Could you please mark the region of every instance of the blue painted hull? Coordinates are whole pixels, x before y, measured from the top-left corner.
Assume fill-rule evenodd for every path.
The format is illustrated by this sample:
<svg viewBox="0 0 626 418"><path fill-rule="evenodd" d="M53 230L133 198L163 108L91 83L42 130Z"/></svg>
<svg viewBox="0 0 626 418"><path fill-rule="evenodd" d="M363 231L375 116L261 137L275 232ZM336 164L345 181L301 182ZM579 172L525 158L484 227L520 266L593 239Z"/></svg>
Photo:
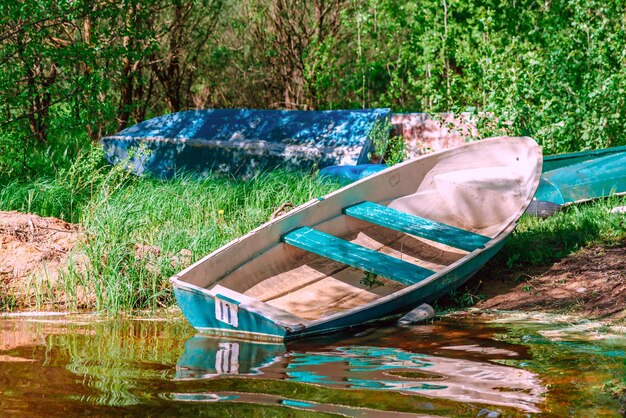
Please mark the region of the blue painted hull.
<svg viewBox="0 0 626 418"><path fill-rule="evenodd" d="M202 333L220 335L227 335L235 337L267 341L280 341L288 337L289 330L256 313L242 309L238 310L238 327L233 326L218 320L215 314L216 310L216 298L195 289L175 286L174 291L177 302L181 310L192 326Z"/></svg>
<svg viewBox="0 0 626 418"><path fill-rule="evenodd" d="M560 168L572 166L583 162L622 153L626 153L626 146L622 146L618 147L614 147L602 149L569 153L544 156L543 161L543 171L544 173L555 170Z"/></svg>
<svg viewBox="0 0 626 418"><path fill-rule="evenodd" d="M527 211L530 215L549 216L567 205L604 197L614 194L621 194L626 193L626 147L617 147L608 149L545 157L544 170L534 199Z"/></svg>
<svg viewBox="0 0 626 418"><path fill-rule="evenodd" d="M232 109L215 109L186 111L162 116L142 122L101 140L106 159L112 164L118 164L137 174L147 174L161 178L168 178L180 171L202 176L212 172L224 173L244 177L263 171L281 167L309 170L336 164L356 165L367 162L371 144L370 136L377 123L385 120L390 113L389 109L305 111Z"/></svg>
<svg viewBox="0 0 626 418"><path fill-rule="evenodd" d="M242 309L238 310L239 322L236 328L217 319L215 313L216 298L196 289L175 285L174 290L178 305L191 324L201 333L267 341L277 341L293 339L310 335L329 333L368 323L387 320L392 317L399 316L422 303L429 303L451 292L463 284L470 278L489 260L500 250L506 241L506 237L502 237L498 242L492 242L490 246L475 257L434 281L428 284L379 304L363 309L337 319L324 322L314 326L297 330L285 328L280 326L261 315Z"/></svg>

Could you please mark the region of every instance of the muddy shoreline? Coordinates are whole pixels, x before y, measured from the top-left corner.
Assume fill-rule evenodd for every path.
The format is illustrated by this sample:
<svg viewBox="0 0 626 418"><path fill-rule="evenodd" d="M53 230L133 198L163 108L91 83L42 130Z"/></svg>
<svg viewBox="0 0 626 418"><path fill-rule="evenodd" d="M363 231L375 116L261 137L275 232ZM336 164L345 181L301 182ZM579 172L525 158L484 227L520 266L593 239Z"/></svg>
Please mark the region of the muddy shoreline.
<svg viewBox="0 0 626 418"><path fill-rule="evenodd" d="M613 247L596 245L585 248L550 265L508 268L500 263L490 262L458 292L470 292L480 299L475 308L488 311L499 310L509 310L558 313L583 316L587 318L606 318L617 321L626 317L626 240ZM85 257L80 254L78 244L84 237L78 225L68 223L58 219L16 212L0 212L0 291L3 299L10 297L10 303L3 301L1 310L33 310L37 292L43 288L51 289L56 303L46 304L45 309L64 309L67 296L56 282L67 269L70 262L84 265ZM89 310L89 301L93 299L93 295L84 295L80 305Z"/></svg>

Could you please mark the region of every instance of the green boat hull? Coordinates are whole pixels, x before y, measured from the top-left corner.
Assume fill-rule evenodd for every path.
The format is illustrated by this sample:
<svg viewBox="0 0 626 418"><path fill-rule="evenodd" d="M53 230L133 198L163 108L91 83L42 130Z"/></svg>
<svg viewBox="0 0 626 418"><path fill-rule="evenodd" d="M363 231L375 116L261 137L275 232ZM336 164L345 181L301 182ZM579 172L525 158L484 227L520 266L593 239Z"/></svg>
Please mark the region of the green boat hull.
<svg viewBox="0 0 626 418"><path fill-rule="evenodd" d="M551 215L565 206L608 196L614 194L626 194L626 147L616 147L600 150L588 151L544 157L544 164L541 180L533 201L526 212L532 215L545 217Z"/></svg>

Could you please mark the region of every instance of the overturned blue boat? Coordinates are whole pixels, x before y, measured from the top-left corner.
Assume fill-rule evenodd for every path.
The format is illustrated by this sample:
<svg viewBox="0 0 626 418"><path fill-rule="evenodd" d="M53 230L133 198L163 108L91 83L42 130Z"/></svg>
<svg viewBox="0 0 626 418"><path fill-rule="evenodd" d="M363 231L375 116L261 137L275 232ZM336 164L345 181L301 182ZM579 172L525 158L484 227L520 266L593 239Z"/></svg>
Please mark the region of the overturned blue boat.
<svg viewBox="0 0 626 418"><path fill-rule="evenodd" d="M596 150L554 155L544 157L543 171L537 192L527 211L531 215L546 217L551 215L566 206L608 196L613 194L620 195L626 193L626 146Z"/></svg>
<svg viewBox="0 0 626 418"><path fill-rule="evenodd" d="M340 110L318 111L227 109L191 110L157 117L140 123L101 140L106 159L112 164L123 164L136 174L148 174L160 178L168 178L180 170L202 176L212 172L230 174L244 178L258 172L279 167L305 169L339 164L352 165L366 163L372 144L372 137L378 125L386 121L390 114L390 109Z"/></svg>
<svg viewBox="0 0 626 418"><path fill-rule="evenodd" d="M360 164L362 165L350 166L334 165L323 168L318 172L318 177L338 182L342 184L348 184L353 182L371 176L389 167L385 164Z"/></svg>

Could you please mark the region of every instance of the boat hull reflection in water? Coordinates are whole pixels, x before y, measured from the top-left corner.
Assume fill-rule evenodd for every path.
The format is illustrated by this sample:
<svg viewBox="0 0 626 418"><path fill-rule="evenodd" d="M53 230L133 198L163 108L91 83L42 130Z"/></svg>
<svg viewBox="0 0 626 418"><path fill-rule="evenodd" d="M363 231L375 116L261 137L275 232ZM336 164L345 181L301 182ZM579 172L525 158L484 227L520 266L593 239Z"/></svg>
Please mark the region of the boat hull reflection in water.
<svg viewBox="0 0 626 418"><path fill-rule="evenodd" d="M239 375L237 374L250 375L260 374L262 369L278 361L285 352L285 347L281 344L268 344L212 338L198 335L189 339L185 344L184 351L177 363L176 370L176 379L190 379L207 378L230 374Z"/></svg>
<svg viewBox="0 0 626 418"><path fill-rule="evenodd" d="M286 347L281 344L264 344L248 341L219 338L197 335L188 340L176 367L176 379L189 379L210 378L240 375L350 389L389 391L446 399L458 402L468 402L502 406L529 412L539 412L538 405L542 402L545 389L537 375L527 370L497 364L493 360L505 358L519 359L520 354L515 350L499 347L481 347L476 345L440 346L439 351L450 352L450 357L409 351L403 347L381 347L381 331L373 335L359 337L360 345L353 345L351 340L341 340L330 346L313 342L303 346ZM227 394L196 394L192 398L196 401L245 401L239 398L233 399ZM405 333L404 338L415 341L418 336L411 330L393 329L397 332ZM191 400L188 395L179 393L171 395L177 400ZM467 353L473 353L473 359L467 359ZM465 358L459 358L459 353L463 354Z"/></svg>

